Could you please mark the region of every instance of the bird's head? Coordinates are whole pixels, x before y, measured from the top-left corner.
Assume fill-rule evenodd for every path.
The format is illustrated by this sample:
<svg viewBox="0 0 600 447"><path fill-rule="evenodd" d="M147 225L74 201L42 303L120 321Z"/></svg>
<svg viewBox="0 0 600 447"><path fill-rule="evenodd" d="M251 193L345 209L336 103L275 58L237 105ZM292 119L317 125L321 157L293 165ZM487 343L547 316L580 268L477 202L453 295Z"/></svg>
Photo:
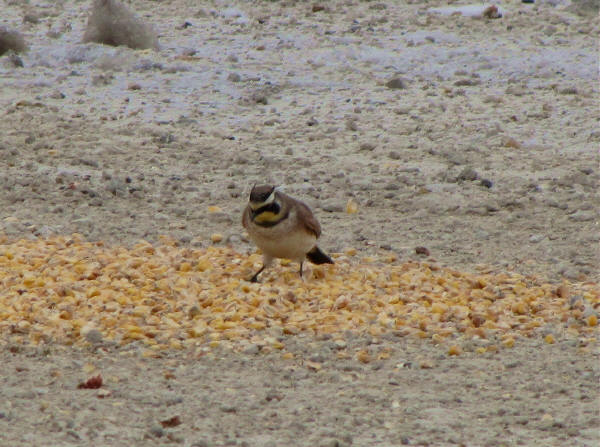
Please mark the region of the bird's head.
<svg viewBox="0 0 600 447"><path fill-rule="evenodd" d="M259 185L253 187L250 193L249 206L254 210L261 208L274 202L276 193L280 189L272 185Z"/></svg>

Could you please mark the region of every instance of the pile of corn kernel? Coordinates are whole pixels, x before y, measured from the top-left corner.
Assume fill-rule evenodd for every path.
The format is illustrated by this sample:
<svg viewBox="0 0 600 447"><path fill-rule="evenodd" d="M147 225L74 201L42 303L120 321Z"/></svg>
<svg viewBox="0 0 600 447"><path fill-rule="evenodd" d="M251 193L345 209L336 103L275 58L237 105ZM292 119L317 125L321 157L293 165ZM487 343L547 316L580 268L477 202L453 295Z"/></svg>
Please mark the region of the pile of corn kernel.
<svg viewBox="0 0 600 447"><path fill-rule="evenodd" d="M45 239L11 241L0 235L0 341L27 344L57 343L83 346L103 341L123 345L136 341L155 351L193 347L242 346L247 343L260 341L270 349L284 349L285 334L329 334L340 338L349 331L376 337L388 332L400 336L414 336L442 343L460 339L496 339L500 346L511 347L519 337L541 336L553 344L555 335L543 329L548 327L559 328L562 334L594 339L600 305L600 289L597 283L569 283L553 284L512 273L489 273L470 274L417 262L399 263L392 254L378 258L359 258L354 250L335 255L336 265L316 266L305 272L306 280L299 278L296 264L283 262L261 274L261 284L246 281L260 266L260 254L243 254L216 243L206 248L189 249L166 240L155 245L142 241L130 248L87 242L78 234ZM460 354L460 349L453 345L449 354Z"/></svg>

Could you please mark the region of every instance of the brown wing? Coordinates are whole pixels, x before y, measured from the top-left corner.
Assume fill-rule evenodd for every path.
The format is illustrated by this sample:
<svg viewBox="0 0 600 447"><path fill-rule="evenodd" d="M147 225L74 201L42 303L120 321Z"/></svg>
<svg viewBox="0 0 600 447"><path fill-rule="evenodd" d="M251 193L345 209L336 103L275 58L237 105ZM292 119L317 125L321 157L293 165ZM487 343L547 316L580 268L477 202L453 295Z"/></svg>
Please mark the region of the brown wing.
<svg viewBox="0 0 600 447"><path fill-rule="evenodd" d="M250 218L250 208L251 207L247 206L244 211L242 217L242 223L243 227L247 229L249 224Z"/></svg>
<svg viewBox="0 0 600 447"><path fill-rule="evenodd" d="M298 220L303 223L306 230L314 235L319 239L321 232L321 228L319 223L308 206L304 203L297 200L297 205Z"/></svg>

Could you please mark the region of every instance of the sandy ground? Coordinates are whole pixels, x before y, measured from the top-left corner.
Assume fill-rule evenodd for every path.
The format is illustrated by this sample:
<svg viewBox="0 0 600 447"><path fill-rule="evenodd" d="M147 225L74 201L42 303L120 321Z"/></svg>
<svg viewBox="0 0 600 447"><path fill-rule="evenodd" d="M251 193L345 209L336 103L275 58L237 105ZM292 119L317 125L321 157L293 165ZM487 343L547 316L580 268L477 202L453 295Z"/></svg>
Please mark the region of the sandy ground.
<svg viewBox="0 0 600 447"><path fill-rule="evenodd" d="M333 253L354 246L362 255L393 251L403 260L421 259L414 248L423 245L440 264L473 271L486 266L559 280L598 281L598 229L598 99L597 44L599 24L595 8L575 8L567 1L503 2L504 17L493 20L427 12L448 2L326 2L324 11L302 2L131 2L132 7L158 30L160 51L142 51L81 43L90 3L67 0L59 3L10 2L2 7L1 24L21 31L30 47L18 68L7 56L0 58L0 231L14 238L77 232L92 240L129 244L141 238L155 242L163 233L192 246L206 246L216 231L240 251L251 250L238 221L252 183L274 181L313 206L323 228L322 247ZM188 446L254 445L598 445L598 357L586 341L551 344L531 340L495 355L448 358L438 346L405 340L377 340L394 348L393 358L375 366L333 360L326 340L297 339L299 353L321 355L326 366L318 372L274 356L219 353L193 360L175 352L162 359L140 359L135 349L91 353L53 347L43 352L8 346L1 355L0 445L61 445L139 445L177 443ZM93 371L102 371L112 396L97 398L97 391L77 390L76 385ZM179 414L182 425L161 429L160 422ZM349 198L358 203L358 214L344 212ZM420 369L418 358L431 359L432 368ZM207 213L208 206L219 206L223 212Z"/></svg>

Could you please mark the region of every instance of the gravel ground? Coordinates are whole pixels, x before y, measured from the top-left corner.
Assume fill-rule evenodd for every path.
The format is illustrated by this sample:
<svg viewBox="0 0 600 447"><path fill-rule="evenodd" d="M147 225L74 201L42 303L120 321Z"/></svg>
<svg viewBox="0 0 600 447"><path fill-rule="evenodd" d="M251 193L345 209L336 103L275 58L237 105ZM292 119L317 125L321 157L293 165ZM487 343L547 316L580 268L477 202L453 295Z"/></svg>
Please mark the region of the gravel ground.
<svg viewBox="0 0 600 447"><path fill-rule="evenodd" d="M135 50L82 42L91 3L66 0L60 3L10 2L3 6L0 24L21 32L30 48L27 53L0 57L0 231L13 238L80 233L87 239L130 244L141 238L154 242L162 235L174 236L182 245L205 246L216 231L239 251L251 251L238 220L253 182L276 182L312 205L323 227L322 248L333 253L351 247L366 255L392 251L402 260L427 259L470 272L482 267L539 276L554 282L599 280L598 181L598 132L597 2L539 1L529 5L516 0L502 2L503 18L491 20L429 11L448 4L440 1L386 2L333 1L315 5L302 2L128 2L158 33L160 50ZM591 340L525 341L495 354L447 356L446 350L429 342L404 339L374 340L394 352L389 360L365 365L335 358L325 340L297 339L297 360L284 360L276 355L213 352L197 359L176 351L158 359L142 359L135 348L90 352L54 346L39 351L8 344L2 353L0 425L0 444L55 445L281 445L598 445L598 356ZM78 390L76 385L99 371L106 381L101 390ZM159 422L179 415L182 425L163 429ZM321 355L319 371L306 366L312 355ZM344 212L349 198L359 206L356 215ZM426 246L429 256L416 255L417 246ZM373 343L349 336L348 343ZM208 206L217 206L223 211L208 213Z"/></svg>
<svg viewBox="0 0 600 447"><path fill-rule="evenodd" d="M1 354L3 368L0 409L3 445L46 445L51 438L54 445L148 445L153 443L198 446L258 446L491 445L596 446L598 435L598 357L567 343L543 346L529 340L507 354L470 354L451 358L419 342L394 343L396 350L387 361L369 364L331 358L332 342L298 339L297 352L322 361L320 370L308 368L305 362L282 360L280 355L231 354L217 351L195 359L172 353L158 359L142 359L133 347L122 351L79 352L58 348L11 353L8 349ZM78 384L100 373L105 383L98 389L77 389ZM348 343L357 347L368 345L369 341L349 339Z"/></svg>

